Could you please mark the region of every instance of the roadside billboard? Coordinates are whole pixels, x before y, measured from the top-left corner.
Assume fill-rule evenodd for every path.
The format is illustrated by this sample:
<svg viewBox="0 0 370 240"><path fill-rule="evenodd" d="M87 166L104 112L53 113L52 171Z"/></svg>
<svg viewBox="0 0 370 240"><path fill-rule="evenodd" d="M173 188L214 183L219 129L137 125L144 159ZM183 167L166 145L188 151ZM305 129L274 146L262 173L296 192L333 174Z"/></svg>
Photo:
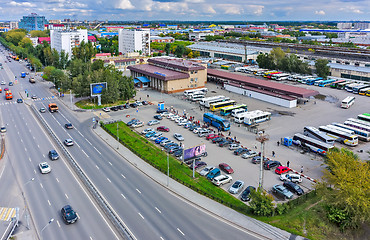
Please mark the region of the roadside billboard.
<svg viewBox="0 0 370 240"><path fill-rule="evenodd" d="M103 82L101 83L94 83L90 84L91 96L96 96L101 95L102 91L107 88L107 82Z"/></svg>
<svg viewBox="0 0 370 240"><path fill-rule="evenodd" d="M201 156L206 152L206 145L204 144L202 145L200 145L190 148L184 150L184 161L186 161L186 160Z"/></svg>

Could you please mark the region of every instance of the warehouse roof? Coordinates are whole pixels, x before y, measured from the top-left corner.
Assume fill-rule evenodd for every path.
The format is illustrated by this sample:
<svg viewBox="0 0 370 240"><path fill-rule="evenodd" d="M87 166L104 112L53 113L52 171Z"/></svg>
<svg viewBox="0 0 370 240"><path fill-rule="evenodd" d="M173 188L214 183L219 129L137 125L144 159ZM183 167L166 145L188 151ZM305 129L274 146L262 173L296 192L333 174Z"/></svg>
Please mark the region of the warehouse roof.
<svg viewBox="0 0 370 240"><path fill-rule="evenodd" d="M150 63L156 65L160 65L166 68L170 68L182 70L186 71L203 70L207 68L203 66L202 65L196 62L186 60L178 58L159 57L157 58L151 58L147 61Z"/></svg>
<svg viewBox="0 0 370 240"><path fill-rule="evenodd" d="M155 78L166 81L171 80L183 79L191 77L189 75L189 74L176 71L163 68L149 64L142 64L138 65L128 66L128 69L131 71L137 72L147 76L155 77Z"/></svg>

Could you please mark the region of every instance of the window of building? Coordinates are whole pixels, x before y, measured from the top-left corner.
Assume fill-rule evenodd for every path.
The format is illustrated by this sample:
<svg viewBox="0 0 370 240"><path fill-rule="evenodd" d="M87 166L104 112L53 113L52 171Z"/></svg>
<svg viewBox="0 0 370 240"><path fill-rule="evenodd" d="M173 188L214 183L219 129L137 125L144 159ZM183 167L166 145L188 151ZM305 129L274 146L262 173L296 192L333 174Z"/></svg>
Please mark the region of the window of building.
<svg viewBox="0 0 370 240"><path fill-rule="evenodd" d="M192 82L195 80L192 78L189 80Z"/></svg>
<svg viewBox="0 0 370 240"><path fill-rule="evenodd" d="M195 80L196 83L198 79L198 78L193 79Z"/></svg>

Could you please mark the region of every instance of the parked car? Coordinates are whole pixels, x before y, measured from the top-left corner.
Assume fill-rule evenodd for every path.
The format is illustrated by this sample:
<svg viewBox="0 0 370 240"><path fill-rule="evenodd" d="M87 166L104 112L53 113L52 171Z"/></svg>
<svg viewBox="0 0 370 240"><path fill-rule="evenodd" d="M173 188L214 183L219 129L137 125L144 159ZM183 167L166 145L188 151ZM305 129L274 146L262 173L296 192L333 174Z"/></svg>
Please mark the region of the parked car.
<svg viewBox="0 0 370 240"><path fill-rule="evenodd" d="M232 141L225 139L224 140L219 142L218 145L219 143L219 147L222 147L227 146L232 143Z"/></svg>
<svg viewBox="0 0 370 240"><path fill-rule="evenodd" d="M220 169L229 174L235 173L234 172L234 171L228 164L224 163L220 163L219 166Z"/></svg>
<svg viewBox="0 0 370 240"><path fill-rule="evenodd" d="M174 120L177 124L178 123L182 121L187 120L181 117L177 117L179 118L175 118Z"/></svg>
<svg viewBox="0 0 370 240"><path fill-rule="evenodd" d="M181 151L182 153L183 149L183 148L179 146L175 146L177 147L173 147L169 149L169 153L172 154L178 151Z"/></svg>
<svg viewBox="0 0 370 240"><path fill-rule="evenodd" d="M232 185L231 187L230 185L229 191L230 193L235 194L239 193L239 191L241 191L244 185L244 182L240 180L235 181Z"/></svg>
<svg viewBox="0 0 370 240"><path fill-rule="evenodd" d="M153 117L153 118L158 120L162 120L164 118L160 115L156 115L154 116Z"/></svg>
<svg viewBox="0 0 370 240"><path fill-rule="evenodd" d="M164 113L169 111L166 109L157 109L156 113Z"/></svg>
<svg viewBox="0 0 370 240"><path fill-rule="evenodd" d="M255 191L256 190L255 187L251 186L249 186L242 192L241 196L241 200L244 201L249 201L250 199L250 197L251 191Z"/></svg>
<svg viewBox="0 0 370 240"><path fill-rule="evenodd" d="M149 126L155 125L160 123L160 121L158 120L150 120L148 123Z"/></svg>
<svg viewBox="0 0 370 240"><path fill-rule="evenodd" d="M251 162L255 164L262 162L261 161L261 156L256 156L252 158ZM269 161L269 159L265 157L264 158L263 162Z"/></svg>
<svg viewBox="0 0 370 240"><path fill-rule="evenodd" d="M51 171L51 169L47 162L43 162L39 164L39 168L41 173L44 174L50 173Z"/></svg>
<svg viewBox="0 0 370 240"><path fill-rule="evenodd" d="M246 148L240 147L242 148L239 148L234 151L234 155L240 155L248 151L248 149Z"/></svg>
<svg viewBox="0 0 370 240"><path fill-rule="evenodd" d="M62 217L67 224L71 224L77 221L78 219L77 213L76 213L70 205L65 205L61 210Z"/></svg>
<svg viewBox="0 0 370 240"><path fill-rule="evenodd" d="M232 177L228 175L221 175L217 176L212 179L212 183L216 185L216 186L220 186L224 184L228 183L232 181Z"/></svg>
<svg viewBox="0 0 370 240"><path fill-rule="evenodd" d="M199 131L203 129L204 128L202 128L198 126L198 128L197 126L194 130L193 128L193 133L197 134Z"/></svg>
<svg viewBox="0 0 370 240"><path fill-rule="evenodd" d="M193 124L189 122L187 123L186 123L182 126L187 129L191 127L190 126Z"/></svg>
<svg viewBox="0 0 370 240"><path fill-rule="evenodd" d="M116 106L112 106L111 108L110 106L110 110L114 111L118 111L120 109Z"/></svg>
<svg viewBox="0 0 370 240"><path fill-rule="evenodd" d="M214 143L214 144L219 142L223 140L225 138L219 137L212 139L212 143Z"/></svg>
<svg viewBox="0 0 370 240"><path fill-rule="evenodd" d="M144 100L143 102L142 100L142 105L148 105L149 103L149 102Z"/></svg>
<svg viewBox="0 0 370 240"><path fill-rule="evenodd" d="M139 106L135 103L130 103L129 105L131 106L129 107L136 108Z"/></svg>
<svg viewBox="0 0 370 240"><path fill-rule="evenodd" d="M174 116L176 116L172 113L170 113L167 115L167 119L170 119Z"/></svg>
<svg viewBox="0 0 370 240"><path fill-rule="evenodd" d="M156 139L155 142L155 143L160 144L162 141L167 140L169 139L165 137L160 137Z"/></svg>
<svg viewBox="0 0 370 240"><path fill-rule="evenodd" d="M140 101L136 101L136 105L138 106L142 106L144 104Z"/></svg>
<svg viewBox="0 0 370 240"><path fill-rule="evenodd" d="M249 158L255 157L258 156L258 153L254 151L251 150L243 154L242 155L241 157L246 159Z"/></svg>
<svg viewBox="0 0 370 240"><path fill-rule="evenodd" d="M208 166L206 167L199 172L200 175L203 176L207 175L207 174L216 167L213 166Z"/></svg>
<svg viewBox="0 0 370 240"><path fill-rule="evenodd" d="M292 182L287 181L283 183L283 186L287 188L288 190L293 192L297 194L298 195L303 195L304 193L303 189L299 186L296 184Z"/></svg>
<svg viewBox="0 0 370 240"><path fill-rule="evenodd" d="M297 174L281 174L280 177L279 177L281 181L289 181L295 183L301 183L302 181L301 175Z"/></svg>
<svg viewBox="0 0 370 240"><path fill-rule="evenodd" d="M164 146L169 143L174 142L168 139L166 140L164 140L159 143L161 144L159 145Z"/></svg>
<svg viewBox="0 0 370 240"><path fill-rule="evenodd" d="M148 134L146 133L150 132L155 130L151 128L147 128L145 129L140 133L143 134Z"/></svg>
<svg viewBox="0 0 370 240"><path fill-rule="evenodd" d="M201 129L200 129L197 134L198 134L199 137L203 137L209 134L209 130L207 129L203 129L205 128Z"/></svg>
<svg viewBox="0 0 370 240"><path fill-rule="evenodd" d="M281 174L287 173L288 172L292 170L288 167L284 166L279 166L275 169L275 173L280 175Z"/></svg>
<svg viewBox="0 0 370 240"><path fill-rule="evenodd" d="M232 143L234 144L230 144L228 148L230 150L235 150L239 148L240 148L240 144Z"/></svg>
<svg viewBox="0 0 370 240"><path fill-rule="evenodd" d="M105 107L101 109L105 112L110 112L110 109L107 107Z"/></svg>
<svg viewBox="0 0 370 240"><path fill-rule="evenodd" d="M64 144L67 146L73 146L74 144L72 140L73 139L65 139Z"/></svg>
<svg viewBox="0 0 370 240"><path fill-rule="evenodd" d="M182 149L181 150L177 150L172 154L176 157L181 157L183 154L183 150Z"/></svg>
<svg viewBox="0 0 370 240"><path fill-rule="evenodd" d="M270 161L264 162L264 168L265 170L269 170L275 168L282 165L281 164L279 161L268 160Z"/></svg>
<svg viewBox="0 0 370 240"><path fill-rule="evenodd" d="M179 126L183 126L190 123L188 120L185 119L183 120L178 123Z"/></svg>
<svg viewBox="0 0 370 240"><path fill-rule="evenodd" d="M157 127L157 131L168 132L171 130L169 128L164 126L159 126L161 127Z"/></svg>
<svg viewBox="0 0 370 240"><path fill-rule="evenodd" d="M119 105L116 107L120 110L124 110L125 106L124 108L124 105Z"/></svg>
<svg viewBox="0 0 370 240"><path fill-rule="evenodd" d="M139 121L140 120L133 118L135 119L131 119L129 122L128 121L126 125L128 126L132 126L132 124L133 124Z"/></svg>
<svg viewBox="0 0 370 240"><path fill-rule="evenodd" d="M220 169L219 168L215 168L210 171L209 172L206 176L207 179L211 180L216 177L220 175L221 173Z"/></svg>
<svg viewBox="0 0 370 240"><path fill-rule="evenodd" d="M176 140L180 141L184 141L184 139L182 135L178 133L176 133L173 135Z"/></svg>
<svg viewBox="0 0 370 240"><path fill-rule="evenodd" d="M193 168L193 164L194 164L194 169L196 169L200 168L204 166L207 166L207 163L202 161L198 162L195 162L195 165L193 162L190 166L188 167L192 169Z"/></svg>
<svg viewBox="0 0 370 240"><path fill-rule="evenodd" d="M131 126L135 128L137 128L143 126L144 126L144 122L140 121L136 121L138 122L133 123Z"/></svg>
<svg viewBox="0 0 370 240"><path fill-rule="evenodd" d="M281 185L276 184L278 185L274 185L272 189L272 192L276 194L278 197L283 198L291 199L293 196L293 195L288 189Z"/></svg>
<svg viewBox="0 0 370 240"><path fill-rule="evenodd" d="M150 140L154 141L158 138L162 136L162 133L157 133L153 135L150 139Z"/></svg>
<svg viewBox="0 0 370 240"><path fill-rule="evenodd" d="M155 135L156 133L156 131L151 131L145 134L146 139L147 138L149 138Z"/></svg>
<svg viewBox="0 0 370 240"><path fill-rule="evenodd" d="M219 137L219 135L215 134L209 134L206 136L206 140L211 140Z"/></svg>

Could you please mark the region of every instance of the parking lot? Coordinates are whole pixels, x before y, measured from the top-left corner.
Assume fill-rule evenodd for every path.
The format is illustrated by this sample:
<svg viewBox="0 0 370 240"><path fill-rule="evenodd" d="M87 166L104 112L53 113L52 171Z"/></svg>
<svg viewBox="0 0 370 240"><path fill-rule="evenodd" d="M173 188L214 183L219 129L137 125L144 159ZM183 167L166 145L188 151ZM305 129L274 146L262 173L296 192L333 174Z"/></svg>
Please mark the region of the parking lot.
<svg viewBox="0 0 370 240"><path fill-rule="evenodd" d="M224 95L241 103L248 104L248 111L258 109L272 112L271 120L258 125L258 129L265 131L269 138L265 145L265 156L278 161L285 166L288 160L292 169L299 171L303 165L304 174L314 179L320 179L322 175L323 164L322 157L312 153L301 154L296 147L289 148L276 144L280 139L298 132L303 132L303 127L308 125L316 127L334 122L342 122L351 117L355 117L361 113L366 112L365 106L370 106L370 97L356 95L356 104L348 109L340 109L340 100L351 94L341 90L313 86L297 85L303 87L318 90L321 94L318 98L312 99L305 104L300 104L297 108L289 109L225 91L213 83L209 83L206 87L210 90L206 96ZM209 166L217 166L223 162L228 163L234 170L232 182L221 187L227 190L235 180L241 180L245 183L244 188L250 185L257 187L259 179L259 165L251 163L251 159L244 159L239 156L235 156L227 147L222 148L178 125L174 121L164 118L160 124L153 127L166 126L170 128L170 132L162 134L175 142L173 133L181 133L185 139L182 144L187 148L202 144L206 144L208 156L203 159ZM137 109L128 109L121 111L108 113L107 119L119 119L127 122L134 117L146 122L153 120L158 102L164 102L166 108L173 108L180 116L186 112L188 116L194 116L196 120L202 121L204 110L200 110L199 104L187 101L181 93L168 95L147 89L138 91L136 100L148 100L155 105L144 106ZM261 145L256 140L256 134L247 130L245 126L232 123L230 136L237 139L242 145L252 150L261 151ZM263 187L269 192L274 184L283 184L279 179L279 175L275 174L273 170L265 170L264 175L264 182ZM351 149L363 159L368 160L368 154L364 153L370 148L368 143L360 142L358 146ZM309 179L304 179L300 185L305 192L315 187ZM149 126L146 125L137 129L140 132ZM336 143L337 148L346 146ZM272 158L272 151L276 153ZM223 132L227 136L229 132ZM362 154L358 150L363 150Z"/></svg>

